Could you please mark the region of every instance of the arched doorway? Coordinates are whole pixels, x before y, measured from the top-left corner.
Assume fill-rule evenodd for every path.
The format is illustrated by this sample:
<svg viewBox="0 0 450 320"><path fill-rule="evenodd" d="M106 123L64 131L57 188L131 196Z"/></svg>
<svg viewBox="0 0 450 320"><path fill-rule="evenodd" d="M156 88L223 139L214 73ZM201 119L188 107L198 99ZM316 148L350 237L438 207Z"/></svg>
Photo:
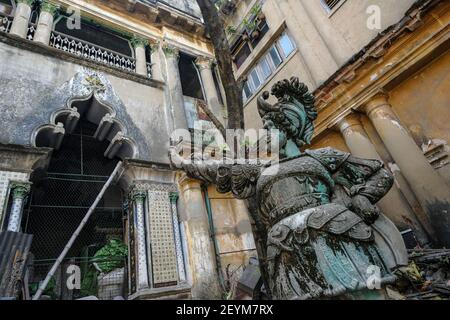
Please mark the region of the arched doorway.
<svg viewBox="0 0 450 320"><path fill-rule="evenodd" d="M104 156L111 142L107 140L100 141L94 136L99 126L91 122L82 114L75 128L70 133L66 132L58 149L53 152L47 171L38 177L34 177L31 195L22 222L22 230L34 236L31 250L34 258L30 280L33 290L37 283L43 279L92 204L119 160L117 157L110 159ZM69 299L89 295L99 295L99 273L110 271L111 267L123 268L112 281L119 282L118 291L110 294L124 297L123 289L126 259L123 255L112 257L110 261L94 259L99 250L112 243L121 244L124 238L123 232L123 195L119 186L112 185L106 191L88 222L78 237L46 291L54 299ZM79 266L81 273L81 287L70 288L66 287L67 273L67 266Z"/></svg>

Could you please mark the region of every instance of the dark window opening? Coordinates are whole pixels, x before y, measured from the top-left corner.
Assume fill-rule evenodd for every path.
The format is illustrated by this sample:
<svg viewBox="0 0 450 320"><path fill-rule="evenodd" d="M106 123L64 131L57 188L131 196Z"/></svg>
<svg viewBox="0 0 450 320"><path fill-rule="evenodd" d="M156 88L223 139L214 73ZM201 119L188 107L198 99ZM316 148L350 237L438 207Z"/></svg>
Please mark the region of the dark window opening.
<svg viewBox="0 0 450 320"><path fill-rule="evenodd" d="M201 83L199 77L198 72L195 66L195 59L196 58L184 53L180 53L179 66L180 75L182 87L183 95L202 100L204 100Z"/></svg>
<svg viewBox="0 0 450 320"><path fill-rule="evenodd" d="M251 53L250 45L248 43L244 43L236 52L234 56L234 61L238 69L241 65L242 65Z"/></svg>
<svg viewBox="0 0 450 320"><path fill-rule="evenodd" d="M62 17L56 24L55 29L56 31L64 34L102 47L122 54L131 57L134 55L130 44L130 41L119 34L100 25L92 21L82 20L80 29L74 28L70 28L71 24L67 17Z"/></svg>
<svg viewBox="0 0 450 320"><path fill-rule="evenodd" d="M0 0L0 14L8 16L13 14L14 8L15 6L12 0Z"/></svg>

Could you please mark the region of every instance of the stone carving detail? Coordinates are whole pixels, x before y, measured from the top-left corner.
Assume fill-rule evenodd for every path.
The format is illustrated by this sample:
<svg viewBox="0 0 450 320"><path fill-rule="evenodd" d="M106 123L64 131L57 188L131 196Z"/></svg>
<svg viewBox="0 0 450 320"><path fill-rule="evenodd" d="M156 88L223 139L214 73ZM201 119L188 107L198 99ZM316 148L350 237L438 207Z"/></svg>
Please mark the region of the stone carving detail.
<svg viewBox="0 0 450 320"><path fill-rule="evenodd" d="M279 163L248 163L242 162L230 163L210 160L199 164L182 159L172 147L171 156L173 164L186 171L189 176L216 184L219 192L232 192L236 198L247 199L257 207L257 212L252 212L259 234L267 244L259 254L268 262L263 264L266 283L273 299L306 299L335 296L366 288L370 268L374 266L380 270L381 283L394 282L393 269L407 263L407 254L400 234L392 222L379 212L375 204L386 194L393 184L393 178L380 161L361 159L340 151L330 148L300 152L300 147L310 142L313 132L313 121L316 117L314 98L297 78L277 82L271 91L279 100L274 106L267 103L269 95L266 91L258 100L259 108L265 127L279 129L283 143Z"/></svg>

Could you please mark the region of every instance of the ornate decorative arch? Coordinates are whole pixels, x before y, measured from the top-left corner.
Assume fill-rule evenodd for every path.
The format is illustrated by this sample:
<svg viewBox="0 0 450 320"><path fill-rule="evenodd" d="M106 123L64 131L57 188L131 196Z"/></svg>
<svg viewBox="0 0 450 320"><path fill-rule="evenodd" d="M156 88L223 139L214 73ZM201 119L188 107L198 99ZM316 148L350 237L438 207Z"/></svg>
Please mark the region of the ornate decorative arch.
<svg viewBox="0 0 450 320"><path fill-rule="evenodd" d="M136 158L138 155L138 150L136 142L128 136L127 129L123 122L117 119L117 115L116 108L102 98L105 92L106 88L99 76L95 73L85 76L82 90L83 94L74 94L66 100L64 107L53 112L50 117L49 122L34 129L31 136L31 142L34 147L47 147L59 149L65 134L73 132L82 116L89 121L97 125L97 129L93 137L100 141L108 140L110 143L103 156L111 159L117 157L122 159L129 158Z"/></svg>

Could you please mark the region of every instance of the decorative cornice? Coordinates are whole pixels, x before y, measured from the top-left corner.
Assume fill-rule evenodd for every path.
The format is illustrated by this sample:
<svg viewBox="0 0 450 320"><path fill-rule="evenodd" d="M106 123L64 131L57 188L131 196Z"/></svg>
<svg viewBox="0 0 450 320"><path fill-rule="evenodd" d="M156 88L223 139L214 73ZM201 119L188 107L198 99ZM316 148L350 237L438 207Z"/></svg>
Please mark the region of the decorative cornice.
<svg viewBox="0 0 450 320"><path fill-rule="evenodd" d="M149 43L150 42L146 39L142 37L135 35L134 35L130 42L134 48L140 47L144 47L148 45Z"/></svg>
<svg viewBox="0 0 450 320"><path fill-rule="evenodd" d="M349 83L356 79L362 65L373 59L377 60L381 58L387 53L389 48L396 42L396 40L406 33L411 32L423 25L423 16L442 1L436 0L426 0L424 1L418 1L412 5L403 18L396 24L389 27L382 32L368 44L357 53L321 85L317 88L314 93L317 97L325 94L331 91L340 84L344 82Z"/></svg>
<svg viewBox="0 0 450 320"><path fill-rule="evenodd" d="M55 14L60 7L59 5L55 4L48 0L42 0L40 4L41 12L46 12L52 14L50 15L55 15Z"/></svg>

